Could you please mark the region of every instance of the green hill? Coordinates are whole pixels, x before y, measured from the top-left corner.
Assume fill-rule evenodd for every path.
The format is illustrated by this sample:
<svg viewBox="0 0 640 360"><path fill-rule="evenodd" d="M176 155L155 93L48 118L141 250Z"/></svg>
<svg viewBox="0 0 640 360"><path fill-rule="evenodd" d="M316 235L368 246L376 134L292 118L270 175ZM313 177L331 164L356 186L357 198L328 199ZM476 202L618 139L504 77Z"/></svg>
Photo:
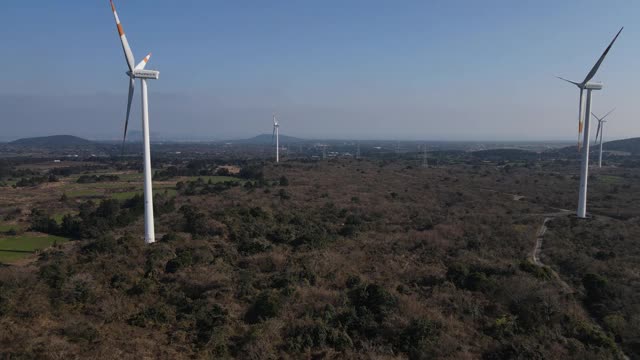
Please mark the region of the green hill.
<svg viewBox="0 0 640 360"><path fill-rule="evenodd" d="M19 139L11 142L8 144L11 145L25 147L43 147L47 148L56 147L73 147L80 146L93 145L93 142L82 138L70 135L53 135L55 136L36 137Z"/></svg>
<svg viewBox="0 0 640 360"><path fill-rule="evenodd" d="M635 137L637 138L632 138L612 141L604 143L603 148L604 150L613 151L619 151L628 152L634 154L640 154L640 137Z"/></svg>

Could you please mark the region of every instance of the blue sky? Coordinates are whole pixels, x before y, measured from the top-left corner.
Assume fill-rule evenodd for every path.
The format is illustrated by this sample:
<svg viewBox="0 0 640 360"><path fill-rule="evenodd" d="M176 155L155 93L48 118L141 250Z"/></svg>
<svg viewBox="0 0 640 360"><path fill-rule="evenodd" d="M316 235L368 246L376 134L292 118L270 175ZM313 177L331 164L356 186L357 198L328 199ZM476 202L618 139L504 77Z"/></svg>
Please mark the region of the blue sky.
<svg viewBox="0 0 640 360"><path fill-rule="evenodd" d="M605 82L605 89L594 94L594 111L601 114L616 106L605 134L610 138L640 136L636 104L640 31L634 26L640 15L640 3L629 1L410 1L350 0L309 1L117 0L117 9L137 60L150 51L154 53L148 67L161 70L161 79L150 83L151 131L164 134L205 136L214 139L246 137L270 132L270 115L274 110L280 115L283 134L310 137L463 140L555 140L576 138L578 90L553 78L554 74L581 81L620 26L626 27L595 79ZM127 91L126 67L108 1L40 1L4 0L0 20L5 25L0 37L4 50L0 62L0 119L4 138L68 133L96 138L117 138L121 132ZM139 129L139 96L135 97L132 130Z"/></svg>

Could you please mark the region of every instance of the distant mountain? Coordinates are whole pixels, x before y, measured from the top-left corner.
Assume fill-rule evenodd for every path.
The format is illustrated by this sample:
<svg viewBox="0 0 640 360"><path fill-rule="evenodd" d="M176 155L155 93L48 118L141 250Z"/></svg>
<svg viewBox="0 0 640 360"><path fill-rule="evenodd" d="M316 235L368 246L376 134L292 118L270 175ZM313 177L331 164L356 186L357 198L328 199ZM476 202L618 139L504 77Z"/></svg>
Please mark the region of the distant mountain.
<svg viewBox="0 0 640 360"><path fill-rule="evenodd" d="M272 134L263 134L250 138L241 140L229 141L233 143L258 144L270 144L276 140L273 138ZM307 141L307 140L299 138L284 135L280 135L279 140L280 144L298 143Z"/></svg>
<svg viewBox="0 0 640 360"><path fill-rule="evenodd" d="M603 144L603 149L609 151L616 151L627 152L635 155L640 154L640 137L636 137L638 138L633 138L618 140L607 142Z"/></svg>
<svg viewBox="0 0 640 360"><path fill-rule="evenodd" d="M55 136L35 137L18 139L7 144L15 146L32 147L49 148L58 147L72 147L92 145L94 144L93 142L82 138L70 135L53 135Z"/></svg>

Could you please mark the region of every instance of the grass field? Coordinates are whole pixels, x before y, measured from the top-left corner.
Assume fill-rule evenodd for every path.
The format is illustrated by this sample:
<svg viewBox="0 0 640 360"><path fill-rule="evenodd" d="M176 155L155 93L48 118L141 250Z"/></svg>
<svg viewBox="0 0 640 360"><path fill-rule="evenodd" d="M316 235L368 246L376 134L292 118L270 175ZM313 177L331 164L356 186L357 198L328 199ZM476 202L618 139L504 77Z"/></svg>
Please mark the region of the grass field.
<svg viewBox="0 0 640 360"><path fill-rule="evenodd" d="M13 179L11 180L7 180L3 182L7 184L7 186L13 186L17 184L15 183L17 183L19 179Z"/></svg>
<svg viewBox="0 0 640 360"><path fill-rule="evenodd" d="M598 175L597 179L604 183L610 183L614 184L616 183L620 183L624 182L625 179L619 176L611 175Z"/></svg>
<svg viewBox="0 0 640 360"><path fill-rule="evenodd" d="M11 230L16 230L16 232L19 228L19 226L14 224L0 224L0 232L3 233L4 233Z"/></svg>
<svg viewBox="0 0 640 360"><path fill-rule="evenodd" d="M9 237L4 237L0 238L0 263L9 263L29 256L38 250L44 249L51 246L55 243L62 243L68 241L68 239L62 237L47 235L35 234L31 233L25 235Z"/></svg>
<svg viewBox="0 0 640 360"><path fill-rule="evenodd" d="M52 216L52 218L59 224L61 224L64 216L68 214L66 213L57 213Z"/></svg>

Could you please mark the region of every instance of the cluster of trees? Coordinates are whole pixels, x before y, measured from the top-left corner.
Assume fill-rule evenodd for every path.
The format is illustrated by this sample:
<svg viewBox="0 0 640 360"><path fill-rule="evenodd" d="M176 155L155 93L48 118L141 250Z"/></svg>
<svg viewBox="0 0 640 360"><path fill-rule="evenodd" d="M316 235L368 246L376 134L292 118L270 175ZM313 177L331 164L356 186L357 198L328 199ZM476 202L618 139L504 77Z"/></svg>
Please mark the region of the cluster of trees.
<svg viewBox="0 0 640 360"><path fill-rule="evenodd" d="M171 179L177 177L208 176L218 175L223 176L228 176L230 172L225 168L219 168L224 162L216 160L206 159L196 159L188 161L185 165L170 165L154 173L154 180L162 181Z"/></svg>
<svg viewBox="0 0 640 360"><path fill-rule="evenodd" d="M136 195L126 200L106 199L97 203L91 200L85 202L80 205L78 214L65 214L59 223L42 210L36 208L32 210L29 216L30 228L35 231L77 239L87 239L96 238L115 229L124 227L136 221L144 212L144 196ZM174 210L176 201L172 198L167 199L160 195L156 195L154 199L154 211L160 215Z"/></svg>
<svg viewBox="0 0 640 360"><path fill-rule="evenodd" d="M122 202L115 199L106 199L96 203L90 200L81 204L77 215L68 214L63 217L60 225L52 218L43 211L38 209L33 209L29 217L31 229L50 234L79 239L82 238L96 238L107 232L116 228L125 226L131 223L144 213L144 199L141 195L137 195Z"/></svg>
<svg viewBox="0 0 640 360"><path fill-rule="evenodd" d="M0 159L0 179L7 178L19 178L33 176L41 174L37 171L29 168L20 168L16 166L23 164L24 162L19 159L15 159L11 160L7 159Z"/></svg>
<svg viewBox="0 0 640 360"><path fill-rule="evenodd" d="M28 168L18 167L16 165L23 165L35 161L42 161L45 159L27 159L23 160L17 159L12 160L2 159L0 162L0 180L14 179L18 179L15 184L15 187L29 187L36 186L43 183L58 181L59 177L66 177L75 173L79 173L88 171L103 170L108 167L104 165L83 165L77 166L52 168L45 171L40 171ZM91 180L97 176L94 175L84 175L80 177L87 182L92 182ZM110 181L107 174L103 181Z"/></svg>
<svg viewBox="0 0 640 360"><path fill-rule="evenodd" d="M184 182L180 181L176 184L176 189L180 194L188 196L198 195L215 194L222 192L231 188L236 187L240 185L240 181L234 181L214 182L210 179L206 182L201 178L197 178L199 179Z"/></svg>
<svg viewBox="0 0 640 360"><path fill-rule="evenodd" d="M82 164L84 165L79 165L53 168L48 171L48 173L58 176L67 177L73 174L78 174L85 173L89 172L102 171L110 169L110 167L106 165L92 165Z"/></svg>
<svg viewBox="0 0 640 360"><path fill-rule="evenodd" d="M34 176L26 178L22 178L16 182L15 187L29 187L36 186L43 183L50 182L55 182L59 181L58 177L52 174L48 175Z"/></svg>

